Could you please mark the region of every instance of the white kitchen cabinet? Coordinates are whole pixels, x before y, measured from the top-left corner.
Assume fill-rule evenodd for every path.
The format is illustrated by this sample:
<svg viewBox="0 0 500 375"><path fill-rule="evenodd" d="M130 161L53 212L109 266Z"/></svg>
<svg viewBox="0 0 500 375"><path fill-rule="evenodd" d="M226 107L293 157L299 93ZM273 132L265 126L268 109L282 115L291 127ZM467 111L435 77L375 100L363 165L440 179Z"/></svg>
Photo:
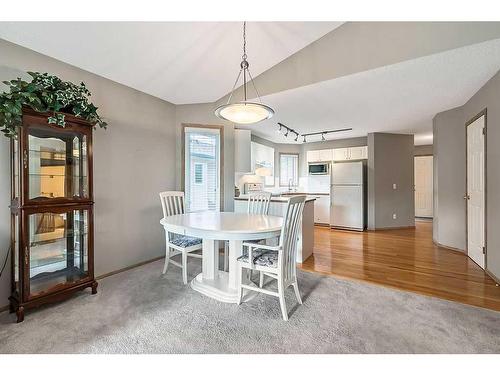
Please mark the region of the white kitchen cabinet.
<svg viewBox="0 0 500 375"><path fill-rule="evenodd" d="M318 150L314 150L312 151L307 151L307 162L316 162L321 160L319 160L320 156L320 151Z"/></svg>
<svg viewBox="0 0 500 375"><path fill-rule="evenodd" d="M316 162L342 161L351 160L356 160L367 159L367 146L360 146L358 147L354 147L331 149L317 150L307 151L307 163Z"/></svg>
<svg viewBox="0 0 500 375"><path fill-rule="evenodd" d="M347 148L338 148L333 150L333 160L336 161L340 161L349 160L349 149Z"/></svg>
<svg viewBox="0 0 500 375"><path fill-rule="evenodd" d="M362 146L358 147L353 147L349 148L349 160L356 160L363 159L367 159L367 146Z"/></svg>
<svg viewBox="0 0 500 375"><path fill-rule="evenodd" d="M331 149L327 149L325 150L319 150L319 161L325 162L328 161L328 162L333 160L333 150Z"/></svg>
<svg viewBox="0 0 500 375"><path fill-rule="evenodd" d="M325 224L330 225L330 195L316 195L315 197L316 199L314 205L314 220L315 224Z"/></svg>
<svg viewBox="0 0 500 375"><path fill-rule="evenodd" d="M252 172L251 159L251 131L244 129L234 129L235 166L235 172L246 173Z"/></svg>
<svg viewBox="0 0 500 375"><path fill-rule="evenodd" d="M333 149L333 160L335 161L356 160L367 159L368 155L367 146L361 146L357 147L343 148Z"/></svg>

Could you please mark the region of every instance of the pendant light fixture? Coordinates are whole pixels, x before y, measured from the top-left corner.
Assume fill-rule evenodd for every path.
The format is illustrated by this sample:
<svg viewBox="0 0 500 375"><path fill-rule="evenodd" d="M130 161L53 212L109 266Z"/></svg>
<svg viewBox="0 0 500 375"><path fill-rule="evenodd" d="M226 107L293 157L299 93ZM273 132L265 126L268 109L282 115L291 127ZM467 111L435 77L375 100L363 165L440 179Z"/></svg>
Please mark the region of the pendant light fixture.
<svg viewBox="0 0 500 375"><path fill-rule="evenodd" d="M243 51L242 60L240 64L240 69L227 103L216 108L215 111L215 115L219 118L240 124L253 124L271 118L274 114L274 110L261 102L260 96L249 69L249 64L247 60L246 47L246 21L243 24ZM231 103L231 101L235 88L238 83L243 72L243 86L244 100L242 101ZM247 100L247 80L249 79L258 97L258 102L252 102Z"/></svg>

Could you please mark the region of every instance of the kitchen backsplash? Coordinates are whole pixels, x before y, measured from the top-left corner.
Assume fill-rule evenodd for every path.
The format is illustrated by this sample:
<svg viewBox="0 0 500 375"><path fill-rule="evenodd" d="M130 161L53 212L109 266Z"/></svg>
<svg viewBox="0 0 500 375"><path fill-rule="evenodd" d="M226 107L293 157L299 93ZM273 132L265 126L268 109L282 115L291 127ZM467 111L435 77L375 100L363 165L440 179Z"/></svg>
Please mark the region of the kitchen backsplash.
<svg viewBox="0 0 500 375"><path fill-rule="evenodd" d="M312 176L304 177L305 181L305 188L307 192L312 193L330 193L330 175L318 175L316 176Z"/></svg>
<svg viewBox="0 0 500 375"><path fill-rule="evenodd" d="M330 193L330 175L319 175L317 176L308 176L299 178L299 186L293 189L295 190L293 191L309 193ZM236 184L243 192L243 184L247 182L252 183L256 182L259 183L264 183L264 178L251 174L235 173L235 180ZM288 192L288 187L280 187L278 178L276 178L276 183L275 187L267 186L263 189L271 192L274 194L278 194Z"/></svg>

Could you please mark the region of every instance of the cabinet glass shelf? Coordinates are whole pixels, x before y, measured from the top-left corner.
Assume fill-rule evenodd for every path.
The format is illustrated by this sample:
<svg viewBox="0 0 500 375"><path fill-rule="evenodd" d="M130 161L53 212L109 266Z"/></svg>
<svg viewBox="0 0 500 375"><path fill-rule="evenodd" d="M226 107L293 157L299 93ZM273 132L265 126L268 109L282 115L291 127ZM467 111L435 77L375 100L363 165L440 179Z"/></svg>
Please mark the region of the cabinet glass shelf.
<svg viewBox="0 0 500 375"><path fill-rule="evenodd" d="M37 129L28 135L28 142L29 158L28 162L29 170L28 174L29 184L29 198L32 199L40 197L51 198L71 198L73 197L88 198L88 184L87 145L86 135L80 134L79 135L53 132L55 133L48 138L47 134L39 135Z"/></svg>
<svg viewBox="0 0 500 375"><path fill-rule="evenodd" d="M29 215L28 219L29 223L29 256L30 294L53 287L61 283L71 282L87 276L88 268L88 210L76 210L68 209L68 212L60 213L37 213Z"/></svg>

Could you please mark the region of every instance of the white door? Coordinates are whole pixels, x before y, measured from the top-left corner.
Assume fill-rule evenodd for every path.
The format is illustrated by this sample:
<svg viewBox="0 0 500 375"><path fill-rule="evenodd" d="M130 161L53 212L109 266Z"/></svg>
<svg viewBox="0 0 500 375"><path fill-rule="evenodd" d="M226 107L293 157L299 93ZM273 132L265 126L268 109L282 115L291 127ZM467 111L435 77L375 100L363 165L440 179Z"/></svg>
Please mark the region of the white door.
<svg viewBox="0 0 500 375"><path fill-rule="evenodd" d="M431 218L433 215L433 156L416 156L414 159L414 169L415 191L415 217L427 217Z"/></svg>
<svg viewBox="0 0 500 375"><path fill-rule="evenodd" d="M484 248L485 244L485 174L485 161L484 148L485 144L483 131L485 124L485 119L484 115L479 118L467 126L467 193L465 197L467 201L467 246L468 256L481 267L484 268L485 262Z"/></svg>
<svg viewBox="0 0 500 375"><path fill-rule="evenodd" d="M185 171L184 176L185 186L186 208L186 212L204 211L208 210L213 211L220 211L220 133L218 129L195 127L185 127Z"/></svg>

